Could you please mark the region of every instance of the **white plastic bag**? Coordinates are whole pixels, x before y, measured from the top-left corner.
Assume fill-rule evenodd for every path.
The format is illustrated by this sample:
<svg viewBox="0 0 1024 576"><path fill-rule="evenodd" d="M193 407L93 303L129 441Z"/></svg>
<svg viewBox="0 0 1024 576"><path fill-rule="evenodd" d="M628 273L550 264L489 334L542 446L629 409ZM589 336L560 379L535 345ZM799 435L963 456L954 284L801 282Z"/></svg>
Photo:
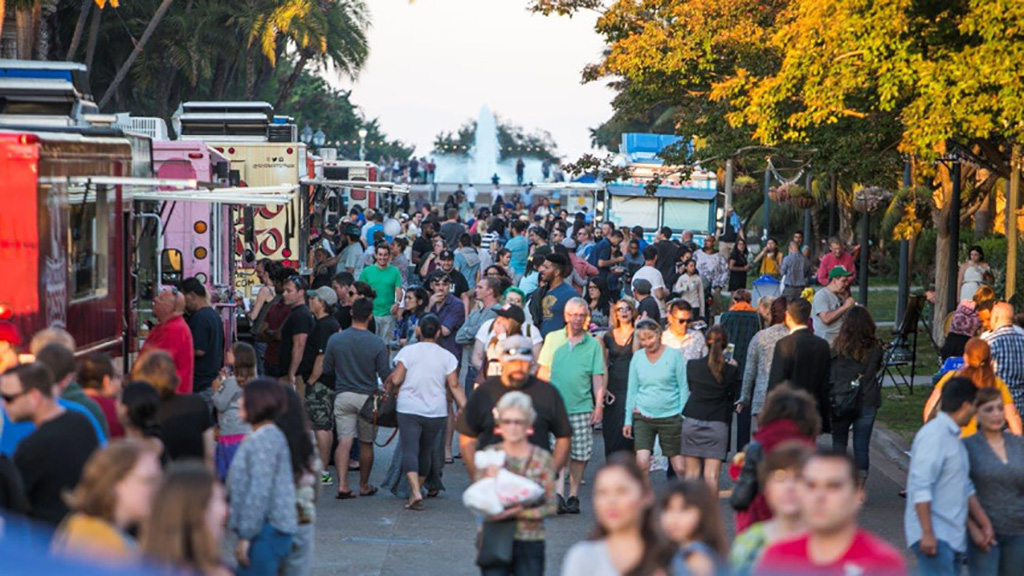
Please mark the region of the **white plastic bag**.
<svg viewBox="0 0 1024 576"><path fill-rule="evenodd" d="M498 472L495 486L498 498L505 507L511 507L517 505L527 506L541 500L544 496L544 490L540 485L524 477L503 469Z"/></svg>
<svg viewBox="0 0 1024 576"><path fill-rule="evenodd" d="M504 511L505 507L499 498L496 486L496 479L493 477L488 477L480 480L469 486L465 491L462 498L464 506L475 512L488 516L499 514Z"/></svg>

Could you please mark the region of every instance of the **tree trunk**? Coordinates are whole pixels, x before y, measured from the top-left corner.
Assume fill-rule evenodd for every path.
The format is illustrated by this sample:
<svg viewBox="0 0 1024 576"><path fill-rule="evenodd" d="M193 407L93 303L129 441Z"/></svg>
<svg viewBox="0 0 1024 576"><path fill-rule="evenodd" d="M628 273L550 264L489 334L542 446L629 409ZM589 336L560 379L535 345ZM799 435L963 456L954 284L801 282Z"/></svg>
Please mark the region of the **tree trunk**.
<svg viewBox="0 0 1024 576"><path fill-rule="evenodd" d="M33 47L35 44L35 31L36 27L35 8L31 9L23 9L17 10L15 15L17 31L17 58L23 60L31 60L33 57Z"/></svg>
<svg viewBox="0 0 1024 576"><path fill-rule="evenodd" d="M119 69L115 77L99 102L99 107L102 109L110 99L126 76L131 67L143 50L162 19L172 4L173 0L162 0L162 1L155 14L148 24L142 36L129 56Z"/></svg>
<svg viewBox="0 0 1024 576"><path fill-rule="evenodd" d="M47 0L37 4L37 22L36 35L35 58L39 60L51 60L51 51L54 38L53 29L54 29L53 20L57 7L55 0Z"/></svg>
<svg viewBox="0 0 1024 576"><path fill-rule="evenodd" d="M83 0L71 42L65 60L69 62L73 61L76 53L81 43L87 21L95 0ZM98 6L96 9L99 10Z"/></svg>
<svg viewBox="0 0 1024 576"><path fill-rule="evenodd" d="M310 57L310 52L307 50L303 50L291 73L282 86L281 86L275 106L276 109L282 109L289 98L290 94Z"/></svg>
<svg viewBox="0 0 1024 576"><path fill-rule="evenodd" d="M947 280L950 266L958 266L957 262L950 262L949 256L950 240L950 206L952 202L952 192L953 188L951 174L948 168L942 165L935 178L939 181L940 188L936 193L939 197L935 211L936 245L935 271L934 280L935 291L933 323L933 334L935 341L941 345L945 339L944 320L947 315L946 304L948 297L948 287Z"/></svg>
<svg viewBox="0 0 1024 576"><path fill-rule="evenodd" d="M99 30L103 11L97 8L93 13L90 23L89 37L87 41L85 63L87 68L91 71L99 34Z"/></svg>

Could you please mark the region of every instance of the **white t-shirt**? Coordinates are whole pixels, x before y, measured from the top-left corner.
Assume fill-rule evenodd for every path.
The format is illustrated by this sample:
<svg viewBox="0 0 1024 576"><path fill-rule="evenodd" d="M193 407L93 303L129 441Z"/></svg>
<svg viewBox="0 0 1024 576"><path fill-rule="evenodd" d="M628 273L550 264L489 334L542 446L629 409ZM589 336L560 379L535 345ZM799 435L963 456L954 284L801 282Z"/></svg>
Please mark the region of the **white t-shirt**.
<svg viewBox="0 0 1024 576"><path fill-rule="evenodd" d="M654 296L658 303L661 314L664 316L666 310L664 301L656 296L659 288L666 288L662 273L655 267L646 265L637 270L632 279L632 285L639 279L643 279L649 281L651 285L651 295Z"/></svg>
<svg viewBox="0 0 1024 576"><path fill-rule="evenodd" d="M458 370L458 361L451 353L434 343L421 342L403 347L394 358L395 364L402 363L406 370L405 379L399 390L397 401L397 412L434 418L447 416L447 407L446 384L447 376Z"/></svg>
<svg viewBox="0 0 1024 576"><path fill-rule="evenodd" d="M465 190L466 201L471 204L475 204L478 196L478 191L472 185Z"/></svg>

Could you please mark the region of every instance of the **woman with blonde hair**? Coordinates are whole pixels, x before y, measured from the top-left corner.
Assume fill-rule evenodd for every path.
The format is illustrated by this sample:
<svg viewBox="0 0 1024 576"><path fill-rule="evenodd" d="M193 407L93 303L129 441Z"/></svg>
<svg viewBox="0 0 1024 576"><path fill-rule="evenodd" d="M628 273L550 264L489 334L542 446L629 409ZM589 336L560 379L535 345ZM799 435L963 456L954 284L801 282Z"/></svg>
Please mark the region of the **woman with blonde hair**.
<svg viewBox="0 0 1024 576"><path fill-rule="evenodd" d="M224 490L209 469L197 462L187 462L175 466L166 476L153 501L152 512L143 525L141 532L140 549L148 560L186 573L190 572L205 576L230 576L230 572L222 563L220 558L227 507Z"/></svg>
<svg viewBox="0 0 1024 576"><path fill-rule="evenodd" d="M112 564L128 563L134 560L136 544L128 533L149 516L155 490L161 478L161 467L159 459L159 448L152 441L127 439L113 442L105 448L94 453L86 463L80 480L74 490L65 496L71 512L58 528L51 549L58 555L76 557Z"/></svg>
<svg viewBox="0 0 1024 576"><path fill-rule="evenodd" d="M961 369L947 373L935 386L924 408L924 421L927 422L936 416L943 387L952 377L964 377L970 379L979 389L994 388L998 390L1003 398L1006 423L1011 433L1018 435L1022 435L1022 423L1021 418L1015 407L1011 393L1003 380L996 375L993 365L990 346L985 340L976 337L969 340L964 349L964 365ZM961 437L969 437L978 431L976 418L972 418L968 423L961 427Z"/></svg>

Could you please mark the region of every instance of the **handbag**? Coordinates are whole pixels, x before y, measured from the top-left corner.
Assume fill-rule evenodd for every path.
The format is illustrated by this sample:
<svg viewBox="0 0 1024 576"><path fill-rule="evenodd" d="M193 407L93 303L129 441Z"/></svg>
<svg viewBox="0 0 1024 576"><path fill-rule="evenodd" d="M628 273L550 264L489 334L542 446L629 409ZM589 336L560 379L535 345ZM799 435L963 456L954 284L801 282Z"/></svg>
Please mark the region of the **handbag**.
<svg viewBox="0 0 1024 576"><path fill-rule="evenodd" d="M730 504L734 510L741 511L747 510L759 492L758 471L759 464L764 458L763 450L760 443L756 440L749 443L744 451L745 459L729 500Z"/></svg>
<svg viewBox="0 0 1024 576"><path fill-rule="evenodd" d="M359 417L373 425L375 437L378 427L393 428L395 429L383 445L378 444L379 447L387 447L397 434L397 395L378 390L369 396L360 410Z"/></svg>
<svg viewBox="0 0 1024 576"><path fill-rule="evenodd" d="M517 523L515 519L511 519L493 522L484 522L478 541L478 551L476 563L481 568L490 568L506 566L512 563L514 540Z"/></svg>
<svg viewBox="0 0 1024 576"><path fill-rule="evenodd" d="M832 372L829 393L832 420L847 420L856 418L860 411L861 381L863 377L862 367L857 361L850 358L841 357L832 362Z"/></svg>

